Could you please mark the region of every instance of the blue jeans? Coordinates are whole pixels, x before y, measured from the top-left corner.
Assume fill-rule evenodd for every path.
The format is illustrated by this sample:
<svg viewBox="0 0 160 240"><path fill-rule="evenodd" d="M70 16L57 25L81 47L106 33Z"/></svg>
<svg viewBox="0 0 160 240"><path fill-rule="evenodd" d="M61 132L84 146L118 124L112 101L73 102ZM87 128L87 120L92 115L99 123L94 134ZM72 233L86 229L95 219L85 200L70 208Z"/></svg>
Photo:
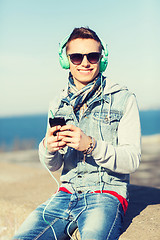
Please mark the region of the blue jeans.
<svg viewBox="0 0 160 240"><path fill-rule="evenodd" d="M121 233L121 229L124 215L122 207L118 199L110 194L104 193L77 193L71 194L59 191L55 196L44 203L32 212L22 225L17 233L12 239L27 240L55 240L72 239L69 237L77 227L78 227L82 240L92 239L93 240L114 240L118 239Z"/></svg>

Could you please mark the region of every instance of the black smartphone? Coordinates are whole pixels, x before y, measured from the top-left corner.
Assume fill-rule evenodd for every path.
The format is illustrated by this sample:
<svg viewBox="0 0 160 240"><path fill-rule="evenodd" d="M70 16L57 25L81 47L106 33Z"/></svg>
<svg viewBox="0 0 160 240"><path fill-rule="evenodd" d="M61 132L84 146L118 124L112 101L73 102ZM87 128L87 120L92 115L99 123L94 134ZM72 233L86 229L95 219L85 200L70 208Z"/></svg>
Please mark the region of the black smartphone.
<svg viewBox="0 0 160 240"><path fill-rule="evenodd" d="M49 121L50 127L58 126L58 125L62 126L66 125L66 123L64 117L57 117L53 118L49 118ZM56 136L56 133L60 131L59 130L53 133L55 134L52 135Z"/></svg>

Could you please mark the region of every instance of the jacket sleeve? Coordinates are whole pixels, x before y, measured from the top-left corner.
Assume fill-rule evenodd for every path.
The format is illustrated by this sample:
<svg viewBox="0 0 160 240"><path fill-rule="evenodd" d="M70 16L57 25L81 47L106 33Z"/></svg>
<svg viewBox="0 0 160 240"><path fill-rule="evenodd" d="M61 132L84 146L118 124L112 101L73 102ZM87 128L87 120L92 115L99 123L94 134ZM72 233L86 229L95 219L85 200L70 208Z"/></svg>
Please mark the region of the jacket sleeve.
<svg viewBox="0 0 160 240"><path fill-rule="evenodd" d="M47 151L48 150L44 147L43 142L43 140L42 140L39 145L39 158L41 163L51 171L56 171L61 168L61 167L63 163L63 156L59 151L53 152L52 153Z"/></svg>
<svg viewBox="0 0 160 240"><path fill-rule="evenodd" d="M97 141L96 146L93 152L92 151L92 156L98 165L99 165L112 171L119 173L123 173L128 174L133 172L139 167L141 156L141 132L140 123L139 112L135 96L131 95L128 100L125 112L119 124L118 131L118 144L116 147L104 141Z"/></svg>

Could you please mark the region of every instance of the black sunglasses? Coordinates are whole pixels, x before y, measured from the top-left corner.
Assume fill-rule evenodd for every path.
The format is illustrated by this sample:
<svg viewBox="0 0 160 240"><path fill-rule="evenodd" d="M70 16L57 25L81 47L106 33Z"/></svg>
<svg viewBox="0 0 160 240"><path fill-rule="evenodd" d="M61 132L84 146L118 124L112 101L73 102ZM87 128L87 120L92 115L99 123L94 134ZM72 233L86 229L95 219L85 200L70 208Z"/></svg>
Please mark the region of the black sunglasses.
<svg viewBox="0 0 160 240"><path fill-rule="evenodd" d="M83 60L84 56L86 56L88 61L92 64L96 64L99 60L101 55L101 53L97 52L93 52L86 54L84 54L76 53L66 55L69 56L71 61L74 65L80 65Z"/></svg>

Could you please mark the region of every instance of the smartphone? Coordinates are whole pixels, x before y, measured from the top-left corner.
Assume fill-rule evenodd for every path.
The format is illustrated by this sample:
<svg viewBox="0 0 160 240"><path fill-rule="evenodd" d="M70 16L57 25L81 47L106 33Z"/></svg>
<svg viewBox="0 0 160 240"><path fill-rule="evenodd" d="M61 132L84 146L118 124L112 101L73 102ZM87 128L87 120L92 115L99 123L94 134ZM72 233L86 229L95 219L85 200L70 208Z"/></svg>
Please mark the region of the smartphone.
<svg viewBox="0 0 160 240"><path fill-rule="evenodd" d="M53 118L49 118L49 121L50 127L58 126L58 125L62 126L66 125L66 123L64 117L57 117ZM56 133L60 131L59 130L53 133L55 134L52 135L56 136Z"/></svg>

